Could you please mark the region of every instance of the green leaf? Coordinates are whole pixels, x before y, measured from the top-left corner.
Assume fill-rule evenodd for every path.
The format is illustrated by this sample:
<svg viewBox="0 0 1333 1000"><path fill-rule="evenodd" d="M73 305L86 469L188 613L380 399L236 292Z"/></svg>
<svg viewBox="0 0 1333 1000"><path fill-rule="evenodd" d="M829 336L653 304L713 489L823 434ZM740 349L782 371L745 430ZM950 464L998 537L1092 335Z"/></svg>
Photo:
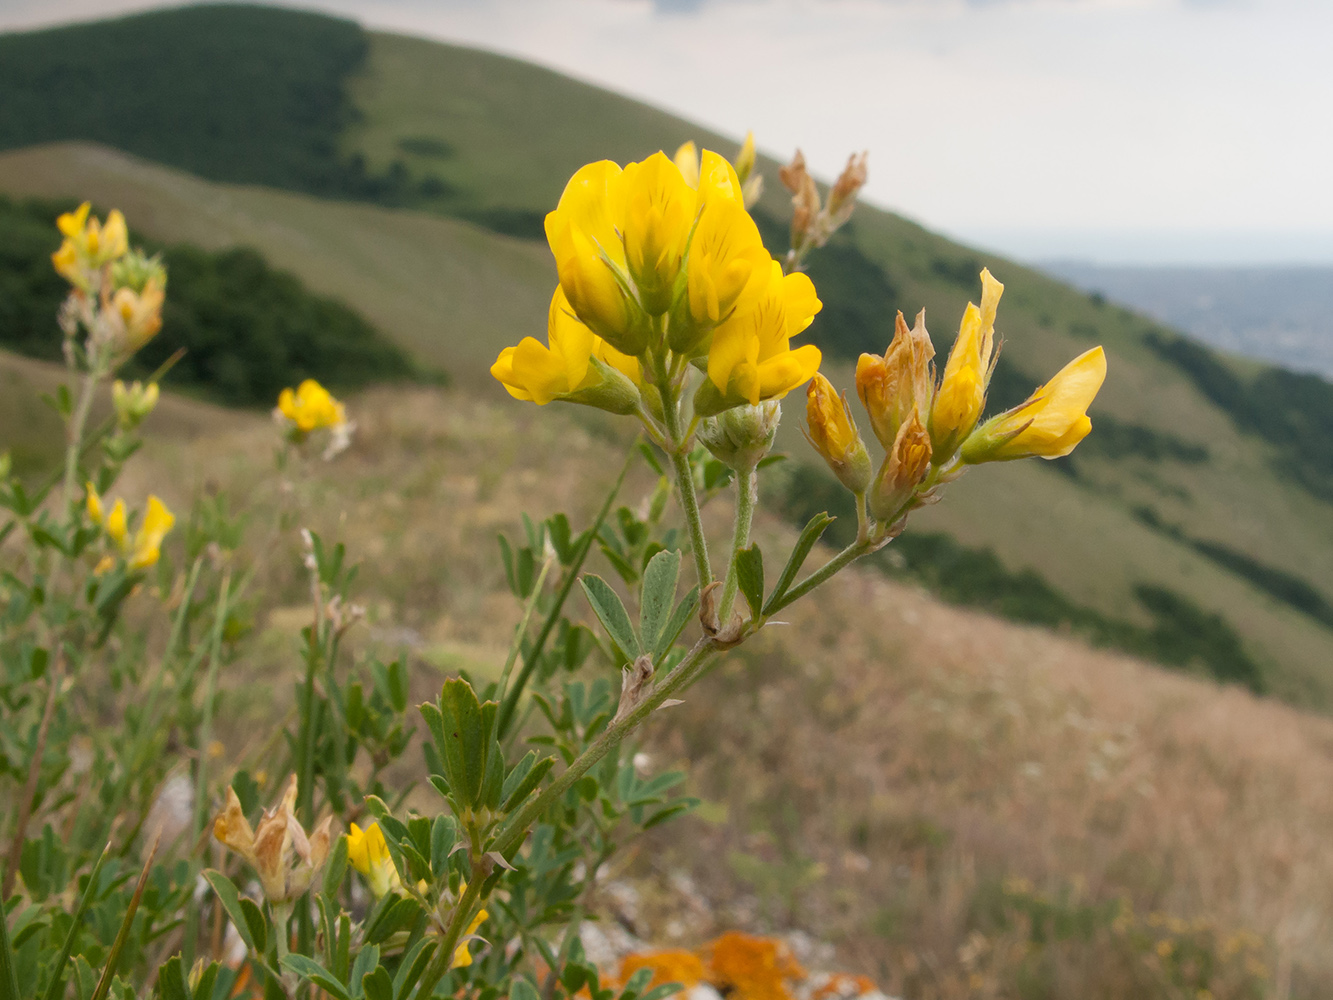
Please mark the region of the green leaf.
<svg viewBox="0 0 1333 1000"><path fill-rule="evenodd" d="M399 998L407 998L419 981L435 952L438 943L427 938L423 938L403 957L394 980L394 995Z"/></svg>
<svg viewBox="0 0 1333 1000"><path fill-rule="evenodd" d="M18 984L17 973L8 935L7 916L0 900L0 1000L21 1000Z"/></svg>
<svg viewBox="0 0 1333 1000"><path fill-rule="evenodd" d="M808 522L798 539L772 593L763 607L763 613L770 613L790 588L810 552L828 527L835 519L825 512L817 514Z"/></svg>
<svg viewBox="0 0 1333 1000"><path fill-rule="evenodd" d="M341 835L336 838L323 875L321 891L323 896L330 900L335 899L342 885L348 864L348 842L346 836Z"/></svg>
<svg viewBox="0 0 1333 1000"><path fill-rule="evenodd" d="M616 592L604 579L594 574L586 574L580 582L591 607L611 639L631 661L643 653L639 642L624 606Z"/></svg>
<svg viewBox="0 0 1333 1000"><path fill-rule="evenodd" d="M311 982L339 1000L353 1000L346 987L321 965L309 957L299 954L290 954L283 957L281 964L283 969Z"/></svg>
<svg viewBox="0 0 1333 1000"><path fill-rule="evenodd" d="M267 922L262 910L257 903L247 897L241 896L239 900L239 904L249 929L251 938L255 944L255 949L261 956L267 951ZM282 933L284 928L276 928L277 933Z"/></svg>
<svg viewBox="0 0 1333 1000"><path fill-rule="evenodd" d="M653 653L655 662L660 662L670 649L694 614L698 603L699 588L696 586L677 604L659 638Z"/></svg>
<svg viewBox="0 0 1333 1000"><path fill-rule="evenodd" d="M65 966L69 959L78 930L99 883L100 873L110 851L109 842L88 877L88 883L63 944L62 949L50 972L51 978L46 994L47 1000L55 1000L63 994L63 978ZM3 971L0 969L0 991L3 991ZM4 951L4 942L0 940L0 951ZM0 953L0 965L3 965L3 955Z"/></svg>
<svg viewBox="0 0 1333 1000"><path fill-rule="evenodd" d="M521 977L515 977L513 981L509 995L509 1000L540 1000L540 996L535 988L528 980Z"/></svg>
<svg viewBox="0 0 1333 1000"><path fill-rule="evenodd" d="M512 811L522 804L552 768L556 758L548 756L537 761L515 785L504 796L500 811L507 813Z"/></svg>
<svg viewBox="0 0 1333 1000"><path fill-rule="evenodd" d="M763 603L764 577L762 554L758 544L754 544L749 547L738 551L735 556L735 565L739 588L750 607L752 616L756 618L760 615Z"/></svg>
<svg viewBox="0 0 1333 1000"><path fill-rule="evenodd" d="M679 551L661 551L652 557L644 572L640 606L640 633L644 648L655 649L663 627L670 615L676 592L681 556Z"/></svg>
<svg viewBox="0 0 1333 1000"><path fill-rule="evenodd" d="M394 1000L393 983L387 971L381 964L361 978L361 985L366 1000Z"/></svg>
<svg viewBox="0 0 1333 1000"><path fill-rule="evenodd" d="M441 814L434 821L431 838L431 869L433 877L438 880L444 876L448 869L448 858L458 838L457 824L453 817Z"/></svg>
<svg viewBox="0 0 1333 1000"><path fill-rule="evenodd" d="M255 942L250 930L249 922L240 904L240 895L233 882L222 873L212 869L205 869L202 874L209 883L244 942L252 951L256 951Z"/></svg>
<svg viewBox="0 0 1333 1000"><path fill-rule="evenodd" d="M483 775L486 740L489 734L484 731L481 706L473 689L467 681L459 678L444 682L439 702L442 728L439 748L445 767L445 777L461 809L469 809L477 804Z"/></svg>
<svg viewBox="0 0 1333 1000"><path fill-rule="evenodd" d="M355 993L360 992L358 987L362 984L365 977L379 967L379 949L375 944L370 944L359 952L350 972L350 982Z"/></svg>
<svg viewBox="0 0 1333 1000"><path fill-rule="evenodd" d="M194 993L195 1000L213 1000L214 987L222 967L217 961L211 963L204 969L195 986Z"/></svg>
<svg viewBox="0 0 1333 1000"><path fill-rule="evenodd" d="M192 1000L183 970L181 954L177 954L168 959L160 968L157 978L157 987L161 1000ZM48 990L48 997L54 996L52 992ZM52 980L53 988L56 981Z"/></svg>
<svg viewBox="0 0 1333 1000"><path fill-rule="evenodd" d="M422 911L420 905L411 897L400 897L387 908L380 911L377 919L366 928L366 941L372 944L378 944L396 932L405 928L417 918ZM357 978L354 971L353 980Z"/></svg>

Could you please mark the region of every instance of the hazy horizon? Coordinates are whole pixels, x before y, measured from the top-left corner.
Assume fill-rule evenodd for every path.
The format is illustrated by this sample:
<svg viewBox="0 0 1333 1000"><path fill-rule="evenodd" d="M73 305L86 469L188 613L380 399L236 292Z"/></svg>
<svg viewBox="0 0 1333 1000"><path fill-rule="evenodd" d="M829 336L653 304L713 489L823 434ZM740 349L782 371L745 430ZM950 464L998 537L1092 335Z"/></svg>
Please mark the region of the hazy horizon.
<svg viewBox="0 0 1333 1000"><path fill-rule="evenodd" d="M1319 53L1333 33L1333 5L1306 0L662 0L296 0L287 4L353 17L370 28L415 34L519 56L648 102L734 137L753 127L761 149L783 159L799 144L818 173L832 177L855 149L871 151L867 200L961 239L1028 261L1069 258L1104 264L1288 265L1333 263L1333 199L1327 196L1327 164L1333 161L1333 131L1319 127L1333 93L1333 62ZM149 0L0 0L0 30L15 30L171 5Z"/></svg>

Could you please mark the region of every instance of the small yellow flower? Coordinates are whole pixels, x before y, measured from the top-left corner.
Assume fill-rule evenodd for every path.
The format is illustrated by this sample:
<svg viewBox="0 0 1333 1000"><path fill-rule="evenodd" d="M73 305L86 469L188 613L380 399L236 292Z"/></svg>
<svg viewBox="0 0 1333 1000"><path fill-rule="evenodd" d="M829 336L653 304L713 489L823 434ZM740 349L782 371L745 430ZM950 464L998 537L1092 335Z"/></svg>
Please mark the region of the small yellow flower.
<svg viewBox="0 0 1333 1000"><path fill-rule="evenodd" d="M332 816L326 817L309 837L296 818L294 811L298 780L293 774L280 803L264 813L257 828L252 829L232 788L228 786L226 807L214 823L214 835L221 842L242 856L256 871L266 896L271 902L282 903L303 895L330 853Z"/></svg>
<svg viewBox="0 0 1333 1000"><path fill-rule="evenodd" d="M331 428L346 424L345 407L314 379L305 379L294 392L291 388L284 388L279 396L277 413L288 421L299 435L306 435L318 429Z"/></svg>
<svg viewBox="0 0 1333 1000"><path fill-rule="evenodd" d="M160 557L160 546L167 533L171 530L175 522L175 517L157 496L150 495L147 502L148 506L142 523L136 533L132 549L127 562L128 568L132 571L148 568L156 564Z"/></svg>
<svg viewBox="0 0 1333 1000"><path fill-rule="evenodd" d="M110 212L104 224L95 217L90 217L90 203L84 202L76 211L62 214L57 220L57 227L64 239L52 258L56 271L79 288L85 289L89 286L93 272L123 256L128 251L128 233L124 217L118 209Z"/></svg>
<svg viewBox="0 0 1333 1000"><path fill-rule="evenodd" d="M642 379L638 360L622 353L599 337L575 316L561 285L556 287L548 312L548 344L544 345L534 338L526 337L515 347L505 347L491 368L491 373L513 397L543 405L557 399L578 402L619 413L632 413L640 401L637 386Z"/></svg>
<svg viewBox="0 0 1333 1000"><path fill-rule="evenodd" d="M993 366L995 314L1004 286L993 278L988 270L983 269L981 276L983 290L981 307L969 303L945 368L941 383L930 414L930 432L937 465L951 458L959 443L972 431L984 408L987 388Z"/></svg>
<svg viewBox="0 0 1333 1000"><path fill-rule="evenodd" d="M124 551L127 546L128 533L126 505L122 499L117 499L105 521L105 530L117 547Z"/></svg>
<svg viewBox="0 0 1333 1000"><path fill-rule="evenodd" d="M469 948L470 942L464 941L456 947L450 966L451 969L470 966L473 961ZM464 937L469 937L475 934L481 924L487 920L489 916L488 911L481 909L470 923L465 932ZM460 895L467 890L465 882L460 889Z"/></svg>
<svg viewBox="0 0 1333 1000"><path fill-rule="evenodd" d="M868 414L875 435L886 450L891 449L900 427L914 412L924 414L929 413L933 388L933 371L931 363L935 352L925 325L924 310L917 316L914 326L909 330L901 313L896 316L894 337L883 357L863 353L858 360L856 375L857 392Z"/></svg>
<svg viewBox="0 0 1333 1000"><path fill-rule="evenodd" d="M778 398L810 379L818 369L822 355L817 347L807 344L792 351L789 340L807 328L822 305L809 278L801 272L783 276L779 263L770 260L770 276L766 292L754 308L733 316L715 330L708 355L708 377L695 397L696 412L706 416L743 403L757 404L760 400Z"/></svg>
<svg viewBox="0 0 1333 1000"><path fill-rule="evenodd" d="M112 317L116 320L119 327L116 343L117 348L127 353L134 353L156 335L162 325L161 313L165 297L165 291L156 280L149 280L140 292L128 287L120 287L114 293L111 300Z"/></svg>
<svg viewBox="0 0 1333 1000"><path fill-rule="evenodd" d="M962 456L969 463L1008 460L1034 456L1050 459L1068 455L1091 430L1092 424L1086 413L1101 387L1107 374L1104 350L1099 346L1073 360L1022 404L989 420L975 430L963 445Z"/></svg>
<svg viewBox="0 0 1333 1000"><path fill-rule="evenodd" d="M400 887L401 879L389 853L383 832L377 823L371 823L364 831L355 823L351 823L347 834L348 858L353 867L365 877L375 897L380 898L389 891Z"/></svg>
<svg viewBox="0 0 1333 1000"><path fill-rule="evenodd" d="M810 381L807 391L807 440L820 454L845 487L858 495L864 493L870 482L871 470L869 456L851 414L845 395L839 396L834 388L822 374L816 372Z"/></svg>
<svg viewBox="0 0 1333 1000"><path fill-rule="evenodd" d="M91 481L87 481L85 485L86 493L86 510L91 521L98 526L102 526L105 516L104 507L100 496Z"/></svg>

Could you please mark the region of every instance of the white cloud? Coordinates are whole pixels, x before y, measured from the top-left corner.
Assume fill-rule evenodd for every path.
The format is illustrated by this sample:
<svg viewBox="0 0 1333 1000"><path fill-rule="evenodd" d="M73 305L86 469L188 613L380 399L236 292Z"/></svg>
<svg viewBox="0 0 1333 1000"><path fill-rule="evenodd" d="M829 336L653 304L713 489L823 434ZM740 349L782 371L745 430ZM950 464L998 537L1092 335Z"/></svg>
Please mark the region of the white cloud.
<svg viewBox="0 0 1333 1000"><path fill-rule="evenodd" d="M1333 4L1318 0L701 0L413 0L333 0L323 5L378 26L474 44L525 57L650 101L733 136L753 127L762 147L784 157L799 143L817 169L831 176L853 149L872 153L868 198L959 234L1012 231L1333 232L1333 199L1326 194L1333 135L1326 122L1333 99L1333 62L1325 53L1333 31ZM0 24L22 23L22 11L85 17L103 5L90 0L2 0Z"/></svg>

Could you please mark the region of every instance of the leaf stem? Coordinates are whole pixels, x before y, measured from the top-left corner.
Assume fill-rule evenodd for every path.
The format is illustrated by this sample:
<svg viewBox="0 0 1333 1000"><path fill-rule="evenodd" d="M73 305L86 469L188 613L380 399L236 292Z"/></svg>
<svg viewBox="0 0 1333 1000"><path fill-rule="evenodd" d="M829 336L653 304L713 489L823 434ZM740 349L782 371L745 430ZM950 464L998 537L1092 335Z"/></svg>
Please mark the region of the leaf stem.
<svg viewBox="0 0 1333 1000"><path fill-rule="evenodd" d="M714 581L708 556L706 539L703 527L688 454L688 436L682 434L679 407L679 395L669 375L664 358L659 354L653 355L657 386L661 395L669 457L674 469L677 491L689 530L700 590Z"/></svg>

